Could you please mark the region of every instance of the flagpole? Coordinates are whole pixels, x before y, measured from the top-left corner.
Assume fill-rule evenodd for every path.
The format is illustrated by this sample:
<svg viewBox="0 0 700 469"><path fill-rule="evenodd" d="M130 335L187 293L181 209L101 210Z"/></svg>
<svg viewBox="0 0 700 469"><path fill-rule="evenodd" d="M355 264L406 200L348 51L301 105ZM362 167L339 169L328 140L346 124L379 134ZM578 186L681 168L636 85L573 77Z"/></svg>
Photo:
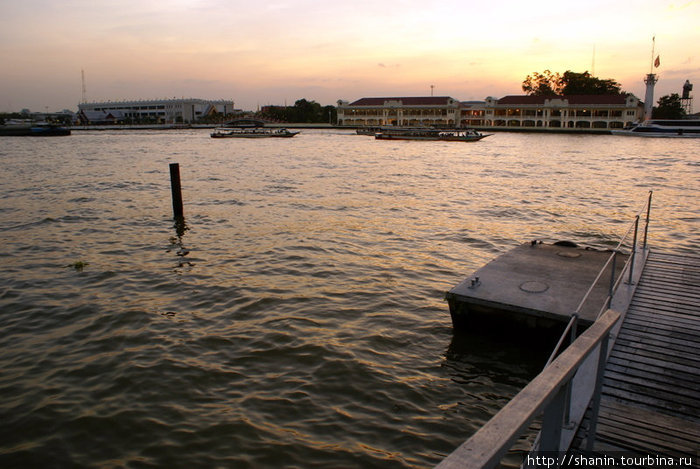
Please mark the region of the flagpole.
<svg viewBox="0 0 700 469"><path fill-rule="evenodd" d="M653 72L654 61L655 43L655 34L652 39L652 48L650 66L650 74L654 73Z"/></svg>

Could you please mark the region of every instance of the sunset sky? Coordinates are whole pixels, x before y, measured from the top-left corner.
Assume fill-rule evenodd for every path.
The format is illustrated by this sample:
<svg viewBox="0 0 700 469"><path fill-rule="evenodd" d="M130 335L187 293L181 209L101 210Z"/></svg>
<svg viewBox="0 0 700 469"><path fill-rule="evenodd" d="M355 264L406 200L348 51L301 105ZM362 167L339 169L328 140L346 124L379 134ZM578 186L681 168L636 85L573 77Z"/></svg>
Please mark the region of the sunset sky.
<svg viewBox="0 0 700 469"><path fill-rule="evenodd" d="M249 111L266 104L292 104L301 97L327 105L342 99L351 101L366 96L426 96L434 84L434 95L447 95L464 101L522 93L521 82L532 72L594 71L596 77L617 79L625 90L644 98L643 76L650 71L652 37L656 36L656 53L662 58L655 98L674 92L680 93L686 78L700 88L700 1L639 0L635 1L503 1L325 0L234 1L230 0L21 0L0 0L0 111L76 109L82 97L81 69L85 72L87 101L185 97L234 99L236 107Z"/></svg>

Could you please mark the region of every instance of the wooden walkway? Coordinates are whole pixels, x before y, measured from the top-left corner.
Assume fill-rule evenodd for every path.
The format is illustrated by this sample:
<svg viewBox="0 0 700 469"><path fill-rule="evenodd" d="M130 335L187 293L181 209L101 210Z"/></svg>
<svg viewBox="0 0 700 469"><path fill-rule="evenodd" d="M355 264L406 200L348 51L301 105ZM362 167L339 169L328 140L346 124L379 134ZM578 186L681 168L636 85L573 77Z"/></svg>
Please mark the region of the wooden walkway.
<svg viewBox="0 0 700 469"><path fill-rule="evenodd" d="M594 452L612 452L623 451L644 455L693 458L694 467L698 467L698 457L700 453L700 257L695 257L651 252L607 363L594 448ZM589 421L586 417L580 428L571 448L575 454L585 448Z"/></svg>

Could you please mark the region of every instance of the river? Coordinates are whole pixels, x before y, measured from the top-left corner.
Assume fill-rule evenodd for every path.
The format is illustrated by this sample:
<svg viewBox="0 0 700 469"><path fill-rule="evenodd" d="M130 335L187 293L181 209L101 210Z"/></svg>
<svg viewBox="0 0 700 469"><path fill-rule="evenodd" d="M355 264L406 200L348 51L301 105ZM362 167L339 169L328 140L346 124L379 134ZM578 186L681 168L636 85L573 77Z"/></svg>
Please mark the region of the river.
<svg viewBox="0 0 700 469"><path fill-rule="evenodd" d="M548 352L504 337L453 333L444 293L486 262L522 242L568 240L600 248L614 246L653 189L649 242L653 249L696 254L700 241L700 139L647 139L615 136L497 133L477 143L382 141L340 130L305 130L293 139L210 139L206 130L74 132L69 138L3 138L0 143L0 397L0 467L188 468L431 468L485 422L538 372ZM186 225L173 223L168 165L180 163Z"/></svg>

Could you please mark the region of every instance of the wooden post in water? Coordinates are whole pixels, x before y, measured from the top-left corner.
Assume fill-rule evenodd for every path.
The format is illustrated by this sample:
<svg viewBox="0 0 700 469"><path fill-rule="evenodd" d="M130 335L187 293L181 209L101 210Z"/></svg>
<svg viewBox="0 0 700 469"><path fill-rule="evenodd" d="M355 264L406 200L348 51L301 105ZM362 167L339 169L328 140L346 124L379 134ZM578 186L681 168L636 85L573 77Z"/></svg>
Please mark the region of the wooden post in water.
<svg viewBox="0 0 700 469"><path fill-rule="evenodd" d="M184 217L183 210L180 175L178 163L172 163L169 165L170 169L171 187L174 218L179 219Z"/></svg>

